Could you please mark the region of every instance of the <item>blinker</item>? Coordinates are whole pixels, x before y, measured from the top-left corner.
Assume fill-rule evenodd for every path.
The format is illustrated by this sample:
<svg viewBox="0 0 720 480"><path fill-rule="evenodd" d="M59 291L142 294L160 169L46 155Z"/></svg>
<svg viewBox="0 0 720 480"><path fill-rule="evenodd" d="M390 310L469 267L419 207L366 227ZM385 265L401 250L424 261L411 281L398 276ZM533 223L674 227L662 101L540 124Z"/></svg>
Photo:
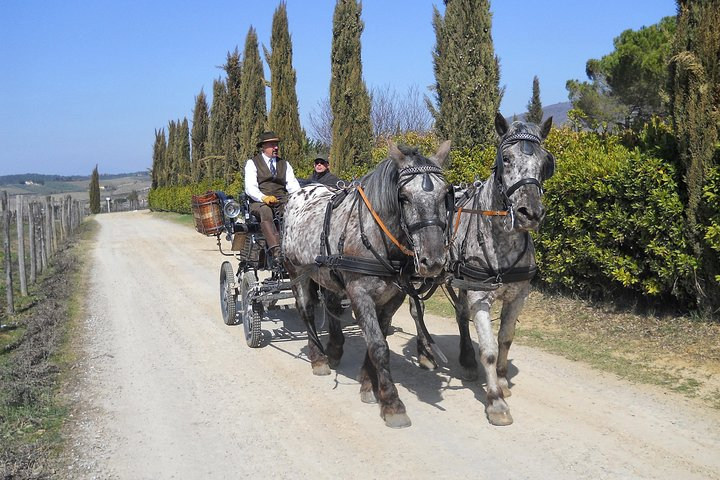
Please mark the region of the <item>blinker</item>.
<svg viewBox="0 0 720 480"><path fill-rule="evenodd" d="M531 155L534 153L534 149L532 144L528 141L525 140L521 141L521 149L523 153L527 155Z"/></svg>

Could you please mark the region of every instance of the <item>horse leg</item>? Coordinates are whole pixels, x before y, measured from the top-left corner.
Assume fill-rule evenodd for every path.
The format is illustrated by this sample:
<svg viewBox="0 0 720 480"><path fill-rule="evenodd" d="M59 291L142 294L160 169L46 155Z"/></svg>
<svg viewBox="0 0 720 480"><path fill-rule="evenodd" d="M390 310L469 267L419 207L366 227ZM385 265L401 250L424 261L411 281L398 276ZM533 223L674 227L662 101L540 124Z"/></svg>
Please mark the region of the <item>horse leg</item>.
<svg viewBox="0 0 720 480"><path fill-rule="evenodd" d="M419 312L415 301L411 299L409 303L410 305L410 313L415 322L417 335L416 337L417 345L417 349L418 363L421 368L429 370L435 370L438 366L433 354L429 340L425 335L423 330L420 325L419 316L424 314L424 302L419 300L421 310Z"/></svg>
<svg viewBox="0 0 720 480"><path fill-rule="evenodd" d="M514 338L517 318L524 305L529 293L529 287L522 290L516 297L509 301L504 301L501 313L501 323L498 334L498 342L499 350L497 362L497 370L498 382L502 390L505 397L511 396L511 392L509 388L509 383L507 378L508 362L508 354Z"/></svg>
<svg viewBox="0 0 720 480"><path fill-rule="evenodd" d="M315 320L315 305L309 281L300 282L293 286L293 291L296 301L296 307L301 317L307 328L308 332L312 331L316 331ZM331 373L328 364L328 360L327 356L323 354L313 340L309 336L308 341L308 355L314 375L328 375Z"/></svg>
<svg viewBox="0 0 720 480"><path fill-rule="evenodd" d="M342 308L339 297L332 292L326 291L325 300L325 306L329 317L329 339L326 348L326 353L330 369L336 369L339 364L344 351L344 346L345 338L342 329L342 325L339 318L342 314Z"/></svg>
<svg viewBox="0 0 720 480"><path fill-rule="evenodd" d="M471 381L477 380L478 376L478 364L475 356L475 352L470 334L469 323L470 316L467 295L467 291L460 289L456 309L456 323L457 321L460 337L460 343L459 362L463 369L462 374L462 378Z"/></svg>
<svg viewBox="0 0 720 480"><path fill-rule="evenodd" d="M473 295L472 308L475 312L474 321L477 333L480 353L480 360L486 375L486 415L491 424L500 426L512 424L513 420L508 406L504 398L503 391L498 382L497 373L498 346L492 330L490 314L490 309L493 298L488 294L480 293Z"/></svg>
<svg viewBox="0 0 720 480"><path fill-rule="evenodd" d="M392 316L402 303L405 295L401 293L393 298L377 312L372 298L364 292L360 293L354 288L348 287L348 295L351 299L356 317L364 335L368 347L361 374L361 399L365 400L369 387L377 393L376 397L380 404L381 416L385 421L386 425L393 428L400 428L410 426L411 422L406 413L405 406L399 398L398 392L391 377L389 365L389 347L385 338L387 334Z"/></svg>

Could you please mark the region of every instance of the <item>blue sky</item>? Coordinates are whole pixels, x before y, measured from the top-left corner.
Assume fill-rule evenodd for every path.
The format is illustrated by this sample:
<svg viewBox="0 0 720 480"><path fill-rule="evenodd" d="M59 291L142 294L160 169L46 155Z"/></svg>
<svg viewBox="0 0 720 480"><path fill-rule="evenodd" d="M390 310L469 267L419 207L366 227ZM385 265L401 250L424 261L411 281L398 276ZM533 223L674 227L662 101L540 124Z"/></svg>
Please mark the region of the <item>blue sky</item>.
<svg viewBox="0 0 720 480"><path fill-rule="evenodd" d="M196 96L202 88L210 97L214 79L224 76L221 68L229 51L243 48L249 26L256 28L260 42L269 48L272 15L280 1L259 0L150 2L114 0L1 0L0 27L0 175L22 173L89 175L97 163L101 174L143 171L150 167L155 129L166 128L169 120L191 118ZM494 46L501 64L501 85L506 89L500 111L506 115L524 112L531 94L533 75L539 76L542 105L567 101L566 80L585 80L585 61L611 53L614 39L624 30L655 24L663 17L676 14L676 0L562 0L542 2L534 0L492 0ZM424 94L434 81L431 53L436 42L432 22L433 5L444 11L443 0L364 0L362 17L366 25L362 39L363 76L369 88L389 86L401 94L414 85ZM301 121L306 128L308 115L328 95L333 11L336 0L286 0L292 42Z"/></svg>

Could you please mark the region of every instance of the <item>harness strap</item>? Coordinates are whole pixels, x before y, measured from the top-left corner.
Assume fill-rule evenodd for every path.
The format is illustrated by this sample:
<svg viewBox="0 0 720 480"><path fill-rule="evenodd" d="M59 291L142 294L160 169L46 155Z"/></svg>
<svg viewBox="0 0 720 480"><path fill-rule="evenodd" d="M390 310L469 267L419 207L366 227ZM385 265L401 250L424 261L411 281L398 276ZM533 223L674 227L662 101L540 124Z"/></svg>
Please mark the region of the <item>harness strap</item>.
<svg viewBox="0 0 720 480"><path fill-rule="evenodd" d="M401 272L406 263L398 261L386 261L390 269L372 259L345 255L320 255L315 258L315 262L318 267L326 267L332 270L336 269L368 275L377 276L394 276Z"/></svg>
<svg viewBox="0 0 720 480"><path fill-rule="evenodd" d="M395 271L391 264L377 252L367 237L364 230L364 225L362 219L362 211L361 204L357 202L358 210L358 223L360 231L360 237L362 242L366 249L370 251L378 262L389 272L395 273ZM387 245L383 237L383 241L385 244L385 248L387 252Z"/></svg>
<svg viewBox="0 0 720 480"><path fill-rule="evenodd" d="M493 273L487 270L460 264L457 269L454 276L450 281L451 286L467 290L474 290L485 291L494 290L506 283L513 283L532 279L536 274L538 269L536 265L525 267L518 267L506 272L501 275Z"/></svg>
<svg viewBox="0 0 720 480"><path fill-rule="evenodd" d="M445 363L447 363L447 358L442 351L437 345L428 330L424 320L424 308L419 293L409 281L406 281L399 285L398 285L404 293L411 297L411 298L415 304L416 316L417 314L416 324L417 328L422 331L423 334L434 353Z"/></svg>
<svg viewBox="0 0 720 480"><path fill-rule="evenodd" d="M487 210L469 209L465 209L461 207L457 210L459 214L464 213L484 215L487 216L506 216L510 213L506 210Z"/></svg>
<svg viewBox="0 0 720 480"><path fill-rule="evenodd" d="M410 256L415 256L414 252L408 249L399 242L391 233L387 228L382 220L372 207L368 199L365 194L363 189L361 185L357 185L357 189L361 196L367 208L375 220L377 224L382 230L385 234L404 254Z"/></svg>

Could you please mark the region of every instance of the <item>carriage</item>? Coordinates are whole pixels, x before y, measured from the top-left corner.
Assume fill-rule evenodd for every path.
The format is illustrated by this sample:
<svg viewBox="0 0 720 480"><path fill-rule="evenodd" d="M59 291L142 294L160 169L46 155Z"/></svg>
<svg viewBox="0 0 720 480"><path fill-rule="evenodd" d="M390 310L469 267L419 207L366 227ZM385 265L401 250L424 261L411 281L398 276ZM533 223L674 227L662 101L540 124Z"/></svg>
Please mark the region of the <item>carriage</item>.
<svg viewBox="0 0 720 480"><path fill-rule="evenodd" d="M280 300L293 298L289 277L281 264L273 262L264 236L260 228L260 222L249 210L249 200L243 192L236 199L220 191L209 191L204 194L192 196L192 208L196 230L204 235L216 237L218 249L223 256L235 258L238 264L236 269L230 260L223 261L220 268L220 304L224 323L228 325L243 324L245 338L248 345L253 348L261 347L262 341L261 321L267 310L274 308ZM230 252L223 249L222 236L230 243ZM275 220L278 227L282 219L278 216Z"/></svg>

